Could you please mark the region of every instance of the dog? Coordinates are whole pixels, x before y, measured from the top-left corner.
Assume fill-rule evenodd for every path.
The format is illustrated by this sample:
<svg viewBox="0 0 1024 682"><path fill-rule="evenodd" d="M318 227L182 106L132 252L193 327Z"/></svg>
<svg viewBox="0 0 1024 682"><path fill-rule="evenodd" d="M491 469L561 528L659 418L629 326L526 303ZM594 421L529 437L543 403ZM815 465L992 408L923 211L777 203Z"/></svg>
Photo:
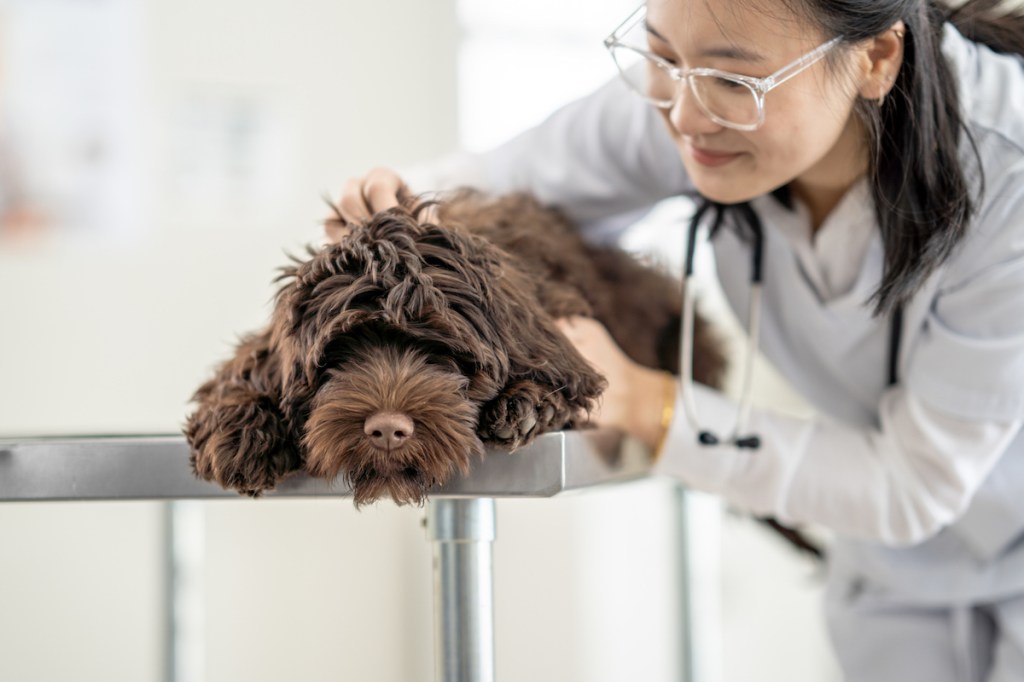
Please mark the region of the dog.
<svg viewBox="0 0 1024 682"><path fill-rule="evenodd" d="M232 356L191 397L197 406L184 427L194 474L246 495L258 496L295 471L330 480L342 477L351 487L356 506L388 497L398 504L421 504L430 490L467 471L488 446L514 451L546 432L582 427L606 383L556 327L557 318L580 315L599 319L628 356L642 365L677 372L681 300L680 282L619 249L588 244L563 214L524 194L493 197L465 189L433 202L379 212L333 245L307 250L309 257L282 268L269 326L242 338ZM726 367L722 346L707 323L699 318L695 329L694 378L719 387ZM437 220L422 219L432 205Z"/></svg>

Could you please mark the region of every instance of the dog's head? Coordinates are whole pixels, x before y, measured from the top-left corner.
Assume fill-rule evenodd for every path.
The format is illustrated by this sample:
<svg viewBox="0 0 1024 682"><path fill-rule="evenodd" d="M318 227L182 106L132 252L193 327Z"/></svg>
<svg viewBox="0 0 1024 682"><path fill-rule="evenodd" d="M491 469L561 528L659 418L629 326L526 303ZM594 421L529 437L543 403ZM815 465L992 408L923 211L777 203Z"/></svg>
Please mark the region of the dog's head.
<svg viewBox="0 0 1024 682"><path fill-rule="evenodd" d="M592 386L576 386L566 379L566 367L585 375L594 386L600 382L534 299L532 286L499 248L461 229L420 222L415 211L395 209L379 213L336 244L311 253L311 258L284 270L285 285L278 294L270 333L282 372L282 413L302 427L306 469L311 475L330 478L341 475L352 485L357 505L388 494L397 502L421 502L428 489L468 470L473 458L483 453L478 421L481 408L499 394L512 376L532 372L540 383L590 399L596 394Z"/></svg>
<svg viewBox="0 0 1024 682"><path fill-rule="evenodd" d="M471 381L462 365L440 347L421 342L388 326L365 324L352 330L328 349L324 372L309 407L302 445L306 455L306 469L311 475L333 479L341 473L351 485L357 505L388 495L397 503L419 503L430 488L444 483L456 473L467 474L472 457L483 454L483 445L476 432L480 403L471 397Z"/></svg>

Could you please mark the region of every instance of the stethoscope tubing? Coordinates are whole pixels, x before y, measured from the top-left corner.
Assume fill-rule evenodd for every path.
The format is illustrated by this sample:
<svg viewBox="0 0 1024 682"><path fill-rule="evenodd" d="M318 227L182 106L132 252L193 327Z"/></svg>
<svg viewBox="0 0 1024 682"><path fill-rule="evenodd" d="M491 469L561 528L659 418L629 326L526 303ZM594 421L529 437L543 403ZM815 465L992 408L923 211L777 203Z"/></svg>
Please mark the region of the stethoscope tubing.
<svg viewBox="0 0 1024 682"><path fill-rule="evenodd" d="M691 221L687 235L684 267L682 325L680 345L680 367L683 410L689 425L698 435L698 442L703 445L716 445L722 443L721 439L711 431L701 427L694 396L693 383L693 355L695 324L695 310L693 278L697 228L710 203L700 208ZM758 449L760 445L760 438L755 435L745 435L752 407L753 377L754 365L759 348L762 292L763 237L758 220L753 215L754 241L752 252L751 289L747 321L749 346L745 361L743 384L735 423L727 442L742 448ZM712 233L719 227L724 213L718 208Z"/></svg>
<svg viewBox="0 0 1024 682"><path fill-rule="evenodd" d="M693 355L695 324L695 309L693 279L697 231L705 213L713 205L716 209L716 216L710 232L713 236L723 221L724 209L710 202L704 202L690 220L686 243L684 266L680 354L681 399L688 424L698 435L698 442L703 445L731 444L739 448L759 449L760 437L754 434L745 435L752 410L753 380L756 357L760 348L764 237L759 218L748 204L737 207L745 213L753 234L750 293L747 326L749 340L748 349L744 363L744 375L734 428L728 440L723 442L717 435L701 427L694 396L693 379ZM898 383L898 368L903 322L903 305L897 305L892 312L890 323L888 370L888 387Z"/></svg>

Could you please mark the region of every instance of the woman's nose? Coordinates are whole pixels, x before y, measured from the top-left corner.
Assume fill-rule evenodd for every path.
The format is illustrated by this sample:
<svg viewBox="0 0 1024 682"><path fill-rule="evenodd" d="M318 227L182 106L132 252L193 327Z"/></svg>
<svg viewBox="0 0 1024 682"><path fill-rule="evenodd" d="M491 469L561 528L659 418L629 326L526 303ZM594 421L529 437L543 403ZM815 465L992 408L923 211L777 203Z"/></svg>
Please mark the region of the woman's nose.
<svg viewBox="0 0 1024 682"><path fill-rule="evenodd" d="M694 94L687 83L683 80L678 86L675 99L668 113L668 120L673 129L681 135L692 136L703 134L709 134L721 130L722 126L714 122L703 110L697 102Z"/></svg>

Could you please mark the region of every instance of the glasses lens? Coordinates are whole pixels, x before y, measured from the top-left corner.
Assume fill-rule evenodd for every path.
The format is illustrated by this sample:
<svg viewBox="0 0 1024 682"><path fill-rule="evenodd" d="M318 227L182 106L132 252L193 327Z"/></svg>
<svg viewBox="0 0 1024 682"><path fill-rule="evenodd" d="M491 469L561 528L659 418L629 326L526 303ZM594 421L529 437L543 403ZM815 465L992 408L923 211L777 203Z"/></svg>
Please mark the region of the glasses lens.
<svg viewBox="0 0 1024 682"><path fill-rule="evenodd" d="M677 86L671 78L658 64L639 52L627 46L617 45L610 48L611 54L618 68L623 79L632 90L657 106L666 108L671 106Z"/></svg>
<svg viewBox="0 0 1024 682"><path fill-rule="evenodd" d="M693 92L705 112L720 121L739 126L756 126L760 120L758 101L753 89L741 81L717 76L691 74L689 78Z"/></svg>

